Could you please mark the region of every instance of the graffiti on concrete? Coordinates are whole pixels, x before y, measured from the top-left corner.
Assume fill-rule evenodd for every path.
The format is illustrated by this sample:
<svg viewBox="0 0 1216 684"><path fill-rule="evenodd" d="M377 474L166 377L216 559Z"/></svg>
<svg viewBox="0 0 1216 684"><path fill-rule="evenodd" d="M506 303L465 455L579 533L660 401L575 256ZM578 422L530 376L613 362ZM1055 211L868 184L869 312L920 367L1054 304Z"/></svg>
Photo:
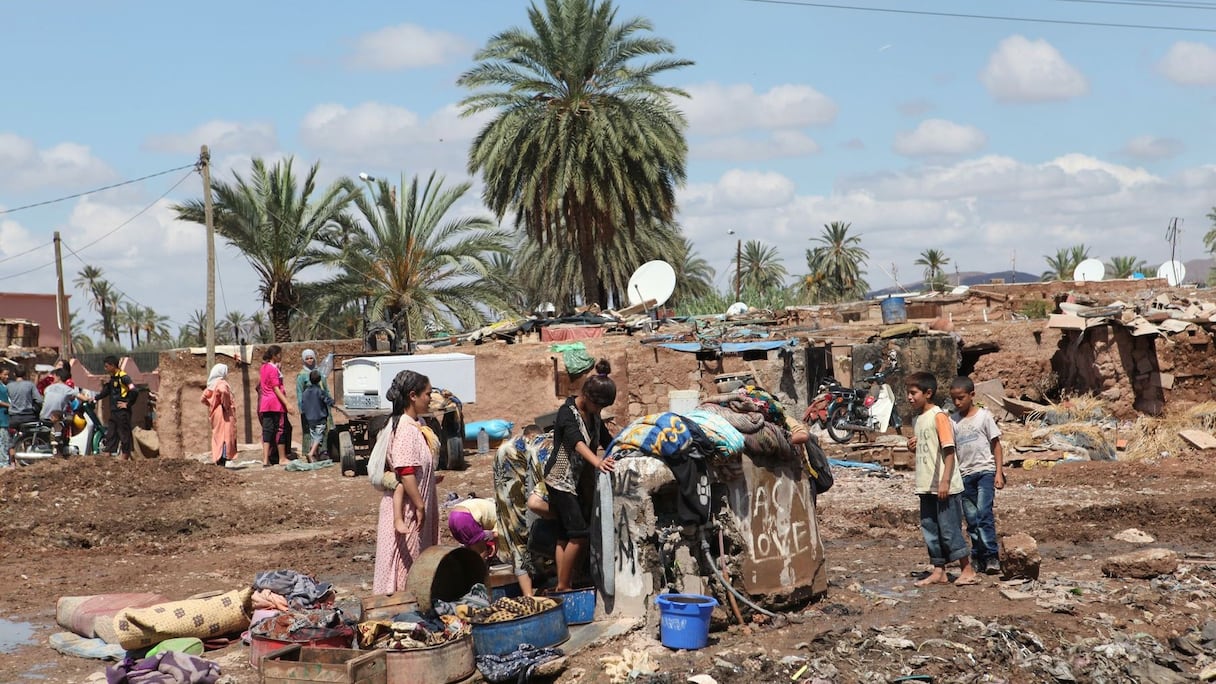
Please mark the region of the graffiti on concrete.
<svg viewBox="0 0 1216 684"><path fill-rule="evenodd" d="M820 583L820 567L823 563L823 551L817 528L813 497L808 480L792 464L775 464L768 467L759 467L744 458L744 478L732 487L729 497L732 511L745 538L747 553L743 560L741 576L748 591L756 594L778 592L799 586L810 586Z"/></svg>

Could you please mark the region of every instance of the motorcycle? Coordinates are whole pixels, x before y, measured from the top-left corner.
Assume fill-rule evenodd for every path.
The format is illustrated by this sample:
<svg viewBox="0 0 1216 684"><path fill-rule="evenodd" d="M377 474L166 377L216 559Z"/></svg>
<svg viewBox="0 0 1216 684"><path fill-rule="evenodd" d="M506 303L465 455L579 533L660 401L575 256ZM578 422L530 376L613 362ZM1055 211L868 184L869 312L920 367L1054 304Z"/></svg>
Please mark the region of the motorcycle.
<svg viewBox="0 0 1216 684"><path fill-rule="evenodd" d="M58 424L45 420L27 422L18 427L10 428L10 442L14 452L12 461L19 467L57 456L72 456L98 453L104 431L95 413L95 400L82 401L74 398L70 411L66 411Z"/></svg>
<svg viewBox="0 0 1216 684"><path fill-rule="evenodd" d="M861 388L849 388L838 385L828 389L831 404L827 411L826 430L833 441L843 444L851 442L856 432L884 434L889 427L901 428L900 418L894 410L896 398L887 378L899 368L896 354L893 349L889 354L890 365L862 379ZM867 372L875 370L874 363L868 363L862 368Z"/></svg>

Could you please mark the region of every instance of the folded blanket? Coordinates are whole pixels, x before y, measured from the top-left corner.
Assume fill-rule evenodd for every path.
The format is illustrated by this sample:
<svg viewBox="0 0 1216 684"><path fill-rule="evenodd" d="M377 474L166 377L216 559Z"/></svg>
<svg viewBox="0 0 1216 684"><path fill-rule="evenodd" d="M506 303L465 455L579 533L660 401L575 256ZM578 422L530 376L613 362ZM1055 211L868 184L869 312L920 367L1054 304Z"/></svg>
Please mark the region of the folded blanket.
<svg viewBox="0 0 1216 684"><path fill-rule="evenodd" d="M744 435L719 414L703 409L695 409L684 416L698 425L705 434L715 445L715 456L722 458L728 458L741 455L744 449Z"/></svg>
<svg viewBox="0 0 1216 684"><path fill-rule="evenodd" d="M669 413L652 414L636 419L617 435L608 448L607 453L610 457L622 451L633 451L658 458L665 458L682 453L689 449L693 438L684 420L679 414Z"/></svg>
<svg viewBox="0 0 1216 684"><path fill-rule="evenodd" d="M766 422L762 413L749 410L743 411L735 411L729 405L707 402L698 407L700 410L720 416L731 426L744 435L755 433Z"/></svg>

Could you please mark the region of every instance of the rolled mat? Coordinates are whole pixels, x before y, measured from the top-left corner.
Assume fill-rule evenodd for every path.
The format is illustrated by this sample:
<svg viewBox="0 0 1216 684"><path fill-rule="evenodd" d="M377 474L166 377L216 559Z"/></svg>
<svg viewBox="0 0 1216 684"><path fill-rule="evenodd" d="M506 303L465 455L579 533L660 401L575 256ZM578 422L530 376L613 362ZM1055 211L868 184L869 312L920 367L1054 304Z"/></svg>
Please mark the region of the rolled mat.
<svg viewBox="0 0 1216 684"><path fill-rule="evenodd" d="M239 632L248 627L250 622L252 588L246 588L203 599L193 599L159 604L151 607L123 610L115 615L107 630L102 630L103 624L98 624L99 636L110 643L116 643L127 649L143 648L174 637L194 637L206 639Z"/></svg>
<svg viewBox="0 0 1216 684"><path fill-rule="evenodd" d="M99 637L96 627L100 618L100 623L109 623L115 614L126 608L142 608L168 602L170 598L154 593L115 593L87 596L67 596L58 598L56 606L56 621L61 627L85 638Z"/></svg>

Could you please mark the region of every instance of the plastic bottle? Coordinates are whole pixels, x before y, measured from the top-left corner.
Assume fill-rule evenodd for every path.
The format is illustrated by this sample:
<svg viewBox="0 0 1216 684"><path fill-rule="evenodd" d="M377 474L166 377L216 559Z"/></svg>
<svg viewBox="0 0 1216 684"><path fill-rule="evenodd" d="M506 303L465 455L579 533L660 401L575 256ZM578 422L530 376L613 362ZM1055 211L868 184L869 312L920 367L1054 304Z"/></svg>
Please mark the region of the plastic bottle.
<svg viewBox="0 0 1216 684"><path fill-rule="evenodd" d="M477 451L479 455L484 455L488 453L489 449L489 436L486 429L484 427L479 430L477 437Z"/></svg>

